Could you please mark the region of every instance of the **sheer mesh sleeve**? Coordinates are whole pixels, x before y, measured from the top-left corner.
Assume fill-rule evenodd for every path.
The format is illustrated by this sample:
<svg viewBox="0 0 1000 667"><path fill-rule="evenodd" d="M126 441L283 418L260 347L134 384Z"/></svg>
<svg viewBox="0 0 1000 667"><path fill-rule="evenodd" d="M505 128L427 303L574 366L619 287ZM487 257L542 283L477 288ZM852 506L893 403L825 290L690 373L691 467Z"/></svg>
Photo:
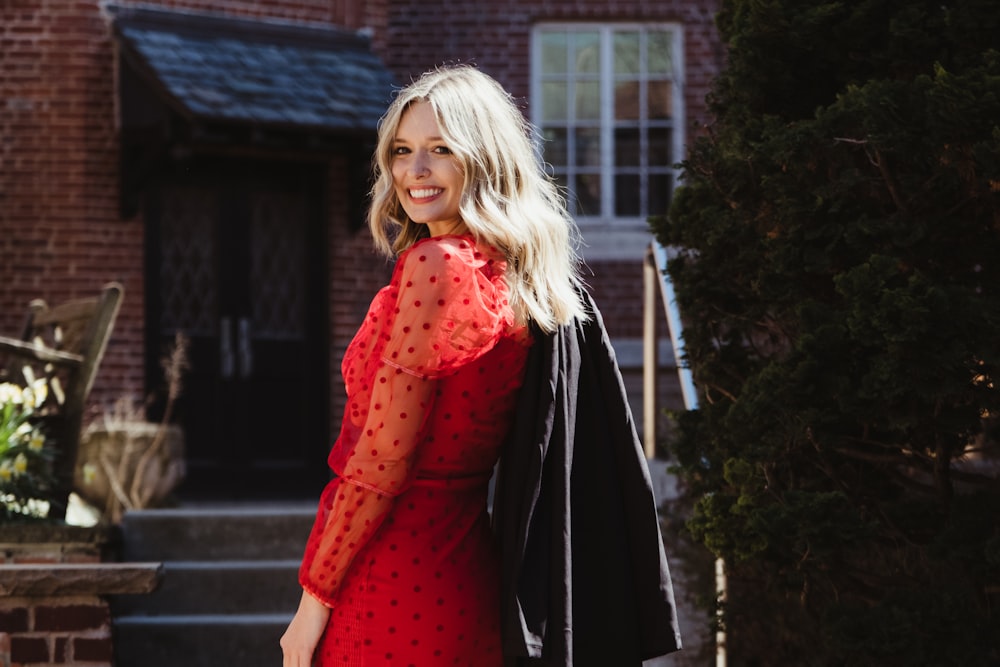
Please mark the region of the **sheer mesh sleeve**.
<svg viewBox="0 0 1000 667"><path fill-rule="evenodd" d="M332 606L335 595L355 556L382 523L392 506L392 499L404 490L411 478L423 424L430 409L434 391L434 380L409 375L383 363L377 374L372 394L372 405L356 445L344 448L332 462L340 477L330 483L321 498L318 516L306 548L306 554L300 573L300 581L305 589L327 606Z"/></svg>
<svg viewBox="0 0 1000 667"><path fill-rule="evenodd" d="M469 363L491 349L510 322L503 314L508 313L506 282L495 278L503 274L503 264L483 255L467 239L448 238L441 241L416 245L408 255L401 277L399 310L393 336L388 342L383 353L384 361L413 375L431 377L446 375Z"/></svg>
<svg viewBox="0 0 1000 667"><path fill-rule="evenodd" d="M339 476L324 492L300 572L300 584L322 603L332 607L335 595L355 555L373 535L392 507L393 498L404 491L412 480L424 427L433 405L437 379L474 360L493 347L505 329L506 294L502 279L494 282L480 268L488 263L466 239L449 238L447 242L434 240L413 246L400 261L396 307L382 309L381 335L366 337L375 342L367 352L377 356L367 365L373 377L360 379L358 394L368 400L366 405L350 410L329 461Z"/></svg>

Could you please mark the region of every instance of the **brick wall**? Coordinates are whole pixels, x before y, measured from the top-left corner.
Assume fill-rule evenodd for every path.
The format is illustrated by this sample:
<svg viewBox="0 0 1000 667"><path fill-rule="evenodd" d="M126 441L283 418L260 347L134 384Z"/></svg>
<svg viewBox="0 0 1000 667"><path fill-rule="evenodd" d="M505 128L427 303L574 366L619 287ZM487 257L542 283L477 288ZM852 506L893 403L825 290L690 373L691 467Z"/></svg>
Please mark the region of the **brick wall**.
<svg viewBox="0 0 1000 667"><path fill-rule="evenodd" d="M110 615L107 603L95 595L66 598L4 598L0 603L0 637L6 637L0 640L0 665L4 665L3 658L4 644L8 645L9 665L86 665L94 667L113 664L113 650Z"/></svg>
<svg viewBox="0 0 1000 667"><path fill-rule="evenodd" d="M161 563L49 563L38 565L21 563L0 565L0 586L6 593L0 597L0 667L49 667L68 665L83 667L110 667L115 662L113 635L108 596L146 594L155 590L163 576ZM14 547L24 555L39 545L18 544ZM45 552L49 545L41 545Z"/></svg>
<svg viewBox="0 0 1000 667"><path fill-rule="evenodd" d="M95 293L105 281L119 280L128 292L100 382L102 387L113 385L141 385L142 304L141 225L120 221L117 215L117 144L113 120L114 109L111 48L96 2L61 2L54 0L10 0L0 5L0 132L0 293L0 331L16 332L22 324L27 303L39 295L53 303Z"/></svg>
<svg viewBox="0 0 1000 667"><path fill-rule="evenodd" d="M387 28L388 49L380 55L401 81L406 81L425 70L443 63L472 62L494 77L522 103L526 114L530 114L530 38L533 25L542 22L673 22L683 25L685 52L685 72L684 93L687 120L692 126L685 131L689 140L695 136L694 123L706 123L705 96L722 61L723 51L714 26L714 17L719 5L718 0L529 0L458 0L448 3L448 12L430 11L426 0L399 0L391 2ZM641 336L642 306L642 256L629 261L590 260L588 280L613 338Z"/></svg>
<svg viewBox="0 0 1000 667"><path fill-rule="evenodd" d="M121 220L118 209L118 157L112 39L98 0L6 0L0 6L0 272L0 332L12 336L20 332L29 300L40 297L54 303L95 293L106 281L117 280L125 286L124 302L91 396L89 418L122 394L143 395L147 392L143 368L144 332L143 222L140 218ZM228 14L232 16L374 28L386 16L386 1L368 3L357 0L164 0L160 2L122 0L119 4ZM347 285L354 286L372 265L362 261L344 220L334 220L332 233L331 284L340 285L340 268L345 269ZM331 290L333 348L345 348L341 311L353 315L358 308L345 306L360 290Z"/></svg>
<svg viewBox="0 0 1000 667"><path fill-rule="evenodd" d="M109 604L98 595L64 595L28 596L16 594L0 596L0 667L27 665L86 665L94 667L112 664L113 650ZM33 535L45 533L45 526L15 526L6 528L0 540L0 565L55 564L91 564L100 563L104 537L95 529L57 528L49 541Z"/></svg>
<svg viewBox="0 0 1000 667"><path fill-rule="evenodd" d="M387 13L388 0L174 0L115 0L114 4L121 7L141 6L146 7L154 6L169 10L221 14L235 17L333 25L359 30L368 29L378 35L382 35Z"/></svg>
<svg viewBox="0 0 1000 667"><path fill-rule="evenodd" d="M641 315L643 280L643 265L640 257L639 261L620 260L593 262L588 264L585 279L595 300L600 307L609 335L613 338L640 338L642 334L642 320ZM639 316L635 316L637 306Z"/></svg>
<svg viewBox="0 0 1000 667"><path fill-rule="evenodd" d="M221 14L239 17L288 21L343 24L345 17L353 17L358 13L353 0L153 0L115 0L114 4L121 7L148 7L155 6L170 10Z"/></svg>
<svg viewBox="0 0 1000 667"><path fill-rule="evenodd" d="M388 282L392 266L374 250L370 234L364 229L352 231L343 206L337 203L347 198L344 160L334 160L328 185L328 210L333 211L330 228L328 253L331 273L329 326L331 334L330 353L331 434L333 438L339 433L342 412L346 397L341 379L340 365L343 354L365 316L371 301L378 289Z"/></svg>
<svg viewBox="0 0 1000 667"><path fill-rule="evenodd" d="M533 25L542 22L675 22L683 25L685 40L685 97L689 120L700 118L704 112L704 96L721 61L722 51L713 23L719 0L548 0L544 3L533 0L456 0L449 2L447 11L432 11L425 0L395 0L390 3L386 42L392 47L381 54L389 67L400 74L401 81L444 62L473 62L496 78L517 98L527 101L530 81L530 34Z"/></svg>
<svg viewBox="0 0 1000 667"><path fill-rule="evenodd" d="M53 303L95 293L103 283L114 279L126 286L123 306L94 388L91 415L122 394L146 394L143 366L144 333L143 220L118 217L118 137L116 129L112 39L99 0L6 0L0 4L0 333L18 333L28 301L39 296ZM722 57L711 20L718 1L647 0L449 1L447 12L424 0L119 0L120 6L140 5L287 21L340 24L373 31L373 46L401 82L438 63L471 60L495 76L528 108L530 27L538 21L672 21L684 24L687 66L685 88L688 121L704 117L703 97ZM387 274L383 262L372 254L366 236L349 232L345 219L337 219L341 170L331 169L330 271L331 372L334 422L339 414L339 358L374 291ZM641 320L641 259L627 262L591 262L593 286L613 337L635 337Z"/></svg>

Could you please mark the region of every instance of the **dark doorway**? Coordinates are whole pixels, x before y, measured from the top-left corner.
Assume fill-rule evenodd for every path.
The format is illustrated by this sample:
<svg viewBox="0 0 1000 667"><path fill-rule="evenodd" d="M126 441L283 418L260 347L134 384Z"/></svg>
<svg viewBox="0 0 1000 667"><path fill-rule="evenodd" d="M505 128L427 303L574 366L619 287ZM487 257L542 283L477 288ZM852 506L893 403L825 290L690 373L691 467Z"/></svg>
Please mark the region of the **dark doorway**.
<svg viewBox="0 0 1000 667"><path fill-rule="evenodd" d="M324 458L329 446L327 320L328 301L323 204L323 167L230 160L205 160L173 169L146 192L147 387L153 390L164 385L160 361L178 330L189 336L189 366L174 413L185 434L187 475L177 494L183 499L265 499L315 497L328 477Z"/></svg>

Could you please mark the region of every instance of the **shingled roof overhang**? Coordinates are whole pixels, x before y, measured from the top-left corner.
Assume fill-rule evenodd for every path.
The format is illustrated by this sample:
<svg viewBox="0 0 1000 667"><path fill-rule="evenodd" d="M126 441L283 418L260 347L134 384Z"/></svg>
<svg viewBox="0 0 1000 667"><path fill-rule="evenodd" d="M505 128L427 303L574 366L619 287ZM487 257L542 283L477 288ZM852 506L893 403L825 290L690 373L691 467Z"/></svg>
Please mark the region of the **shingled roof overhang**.
<svg viewBox="0 0 1000 667"><path fill-rule="evenodd" d="M122 213L127 216L135 211L138 195L148 177L166 158L211 153L253 154L258 157L324 158L343 153L364 172L379 119L390 102L394 87L393 76L371 50L370 40L361 33L308 24L241 19L211 14L111 6L112 30L118 46L118 84L122 153Z"/></svg>
<svg viewBox="0 0 1000 667"><path fill-rule="evenodd" d="M114 10L113 26L125 61L177 112L190 120L256 125L263 127L292 128L338 134L373 133L392 93L393 77L370 48L369 38L359 33L316 26L147 9L121 8Z"/></svg>

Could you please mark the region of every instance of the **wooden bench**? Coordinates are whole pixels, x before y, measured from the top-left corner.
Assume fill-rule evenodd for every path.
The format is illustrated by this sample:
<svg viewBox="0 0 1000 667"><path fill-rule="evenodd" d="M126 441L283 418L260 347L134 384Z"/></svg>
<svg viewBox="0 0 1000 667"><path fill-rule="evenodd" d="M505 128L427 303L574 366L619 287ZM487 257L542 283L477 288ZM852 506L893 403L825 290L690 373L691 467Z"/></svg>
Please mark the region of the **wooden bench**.
<svg viewBox="0 0 1000 667"><path fill-rule="evenodd" d="M30 302L27 321L20 339L0 335L0 380L24 384L33 378L46 380L49 388L47 399L40 412L47 438L55 442L57 456L55 464L56 484L49 516L61 520L65 515L66 506L72 487L74 470L86 403L121 304L124 289L119 283L107 283L96 297L73 300L50 308L41 298Z"/></svg>

